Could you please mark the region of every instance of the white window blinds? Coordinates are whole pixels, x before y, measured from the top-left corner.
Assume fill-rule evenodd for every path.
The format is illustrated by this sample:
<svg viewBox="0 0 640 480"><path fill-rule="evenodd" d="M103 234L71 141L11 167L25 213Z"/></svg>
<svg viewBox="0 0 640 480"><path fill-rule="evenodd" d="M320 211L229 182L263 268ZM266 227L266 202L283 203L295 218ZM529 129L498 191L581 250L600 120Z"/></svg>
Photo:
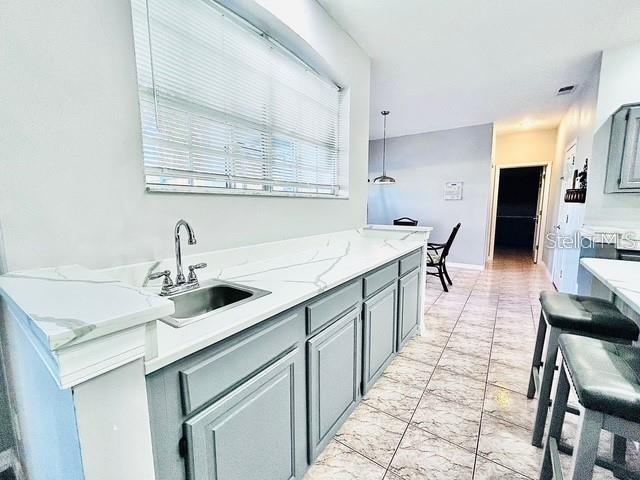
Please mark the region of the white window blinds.
<svg viewBox="0 0 640 480"><path fill-rule="evenodd" d="M145 176L148 190L341 197L347 196L346 165L342 147L343 94L337 86L320 76L300 60L264 34L232 13L210 0L132 0L136 59L137 63Z"/></svg>

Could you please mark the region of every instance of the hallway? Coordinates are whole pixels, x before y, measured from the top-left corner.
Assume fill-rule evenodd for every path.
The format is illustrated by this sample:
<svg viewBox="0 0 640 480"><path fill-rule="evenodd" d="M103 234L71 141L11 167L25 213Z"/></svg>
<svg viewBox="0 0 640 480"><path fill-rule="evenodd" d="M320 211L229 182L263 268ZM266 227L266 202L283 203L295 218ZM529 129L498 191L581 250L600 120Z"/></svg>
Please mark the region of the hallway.
<svg viewBox="0 0 640 480"><path fill-rule="evenodd" d="M538 294L540 290L553 288L543 267L534 265L528 255L505 252L496 257L485 271L459 270L452 272L454 285L448 294L442 292L438 279L429 276L426 293L425 335L413 339L394 361L307 474L305 480L444 479L536 479L542 451L530 445L531 429L537 401L526 399L529 371L539 310ZM570 437L575 430L575 417L569 414L563 433ZM609 472L596 468L594 479L613 478ZM610 442L603 438L600 446L606 451ZM570 459L564 456L566 470Z"/></svg>

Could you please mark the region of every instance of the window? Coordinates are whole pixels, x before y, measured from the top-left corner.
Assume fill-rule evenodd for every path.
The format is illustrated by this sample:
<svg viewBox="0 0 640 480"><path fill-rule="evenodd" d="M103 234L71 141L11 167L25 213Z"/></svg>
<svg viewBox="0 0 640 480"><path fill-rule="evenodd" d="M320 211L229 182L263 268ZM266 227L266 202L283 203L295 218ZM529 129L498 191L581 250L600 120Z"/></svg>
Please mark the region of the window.
<svg viewBox="0 0 640 480"><path fill-rule="evenodd" d="M348 197L348 177L343 130L345 104L343 90L324 78L275 41L231 12L210 0L132 0L145 175L147 190L204 193L232 193L305 196Z"/></svg>

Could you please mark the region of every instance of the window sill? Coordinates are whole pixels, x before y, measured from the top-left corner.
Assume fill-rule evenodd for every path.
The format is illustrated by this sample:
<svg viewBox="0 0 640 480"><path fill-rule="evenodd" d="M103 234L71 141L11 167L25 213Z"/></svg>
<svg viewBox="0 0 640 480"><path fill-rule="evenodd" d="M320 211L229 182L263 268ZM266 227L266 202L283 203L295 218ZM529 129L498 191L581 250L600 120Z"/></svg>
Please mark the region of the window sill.
<svg viewBox="0 0 640 480"><path fill-rule="evenodd" d="M326 194L287 192L278 192L253 190L225 189L213 187L199 187L166 185L147 185L145 190L149 193L170 193L193 194L220 195L260 196L263 197L280 197L303 198L323 199L346 200L350 199L348 191L338 196Z"/></svg>

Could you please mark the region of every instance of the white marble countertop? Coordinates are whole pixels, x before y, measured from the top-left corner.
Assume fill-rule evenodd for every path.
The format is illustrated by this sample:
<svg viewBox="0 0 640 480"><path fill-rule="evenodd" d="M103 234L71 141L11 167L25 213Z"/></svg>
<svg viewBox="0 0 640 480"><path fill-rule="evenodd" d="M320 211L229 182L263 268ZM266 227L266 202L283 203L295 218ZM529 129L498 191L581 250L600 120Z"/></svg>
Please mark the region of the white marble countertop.
<svg viewBox="0 0 640 480"><path fill-rule="evenodd" d="M31 329L47 349L53 351L108 334L142 324L173 313L174 309L172 302L144 289L111 278L99 272L93 271L77 265L10 273L0 276L0 290L9 307L21 311L31 321Z"/></svg>
<svg viewBox="0 0 640 480"><path fill-rule="evenodd" d="M10 273L0 276L0 292L10 308L19 315L45 349L58 355L79 347L93 349L84 363L89 364L100 357L100 345L89 341L146 324L145 357L147 372L153 371L178 359L232 335L303 302L326 290L339 285L424 246L430 228L405 228L374 229L364 228L185 256L183 265L205 261L210 265L199 273L200 281L216 278L267 290L270 294L220 312L214 311L197 322L177 328L159 320L174 313L173 301L159 296L159 280L147 283L146 278L150 272L174 267L174 258L95 271L77 265ZM72 364L77 353L68 353L67 357ZM115 356L113 341L109 355Z"/></svg>
<svg viewBox="0 0 640 480"><path fill-rule="evenodd" d="M640 262L618 260L597 258L583 258L580 263L596 278L608 288L634 311L640 315Z"/></svg>
<svg viewBox="0 0 640 480"><path fill-rule="evenodd" d="M585 224L579 230L580 235L593 241L599 243L615 245L618 249L640 250L640 226L625 226L595 225Z"/></svg>
<svg viewBox="0 0 640 480"><path fill-rule="evenodd" d="M427 226L411 226L397 225L375 224L369 224L363 229L376 230L395 231L418 232L431 232L433 229L433 227Z"/></svg>
<svg viewBox="0 0 640 480"><path fill-rule="evenodd" d="M185 356L252 326L330 289L424 246L427 237L425 231L415 232L397 231L398 238L390 238L377 232L360 229L332 236L309 237L308 248L287 253L287 241L281 242L282 254L269 258L217 269L209 258L209 269L199 276L203 282L212 277L267 290L270 294L219 313L214 312L208 317L180 328L175 328L162 322L156 323L156 355L146 360L146 369L149 373ZM316 242L320 239L324 240L320 245Z"/></svg>

